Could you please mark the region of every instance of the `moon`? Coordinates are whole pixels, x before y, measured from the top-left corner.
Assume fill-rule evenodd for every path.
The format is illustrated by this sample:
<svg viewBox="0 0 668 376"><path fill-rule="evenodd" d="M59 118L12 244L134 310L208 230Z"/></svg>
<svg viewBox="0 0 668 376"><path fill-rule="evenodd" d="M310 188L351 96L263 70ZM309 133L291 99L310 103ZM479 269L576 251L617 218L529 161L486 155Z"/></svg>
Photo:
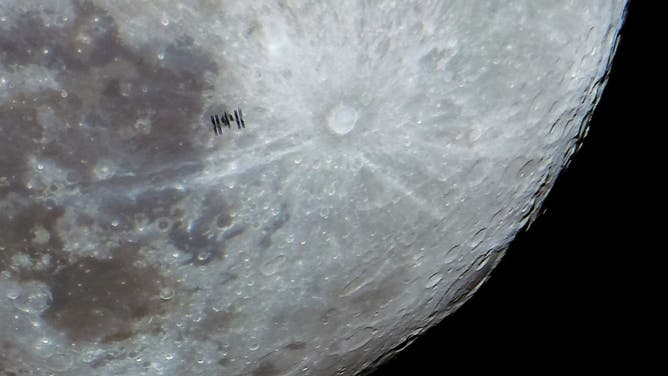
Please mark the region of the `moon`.
<svg viewBox="0 0 668 376"><path fill-rule="evenodd" d="M250 375L353 375L371 371L463 304L483 284L516 234L534 220L554 181L586 135L589 118L603 90L627 5L624 0L590 1L576 4L545 1L236 1L201 1L191 4L169 0L138 4L131 1L32 1L0 3L0 313L0 371L17 374ZM220 136L212 131L210 116L242 109L246 127L223 127Z"/></svg>

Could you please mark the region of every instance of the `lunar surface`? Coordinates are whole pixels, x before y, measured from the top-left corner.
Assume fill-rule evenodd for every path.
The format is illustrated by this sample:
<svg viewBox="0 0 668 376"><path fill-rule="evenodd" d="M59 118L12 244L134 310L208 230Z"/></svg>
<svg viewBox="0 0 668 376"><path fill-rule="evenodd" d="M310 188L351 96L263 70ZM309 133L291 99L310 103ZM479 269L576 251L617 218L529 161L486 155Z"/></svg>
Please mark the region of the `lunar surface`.
<svg viewBox="0 0 668 376"><path fill-rule="evenodd" d="M517 232L531 222L554 181L586 133L587 122L603 88L624 15L625 1L479 1L457 0L417 1L159 1L5 0L0 3L0 372L4 375L350 375L368 372L464 303L485 280ZM246 127L223 127L221 136L214 134L210 117L242 108Z"/></svg>

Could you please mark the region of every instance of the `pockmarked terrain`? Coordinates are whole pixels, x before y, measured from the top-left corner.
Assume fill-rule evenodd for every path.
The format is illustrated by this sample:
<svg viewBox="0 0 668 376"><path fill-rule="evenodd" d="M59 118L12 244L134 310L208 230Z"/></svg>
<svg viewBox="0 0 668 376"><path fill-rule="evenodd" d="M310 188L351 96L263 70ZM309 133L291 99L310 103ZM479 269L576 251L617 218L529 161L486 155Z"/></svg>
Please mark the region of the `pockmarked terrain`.
<svg viewBox="0 0 668 376"><path fill-rule="evenodd" d="M150 375L354 375L372 369L465 302L485 280L517 232L533 219L553 182L586 133L586 123L602 91L625 11L625 1L586 1L575 4L547 1L380 1L372 4L358 1L151 1L26 0L0 2L0 370L3 374ZM243 107L244 128L211 132L211 116Z"/></svg>

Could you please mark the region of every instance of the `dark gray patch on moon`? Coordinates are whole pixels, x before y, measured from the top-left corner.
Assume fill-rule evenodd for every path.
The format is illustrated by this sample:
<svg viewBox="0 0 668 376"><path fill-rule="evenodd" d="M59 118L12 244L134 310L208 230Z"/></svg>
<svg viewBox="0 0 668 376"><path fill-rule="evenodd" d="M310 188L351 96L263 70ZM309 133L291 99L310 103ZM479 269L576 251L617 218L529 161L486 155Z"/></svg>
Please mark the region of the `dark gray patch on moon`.
<svg viewBox="0 0 668 376"><path fill-rule="evenodd" d="M72 341L93 341L112 342L126 339L134 335L133 322L145 317L160 314L163 307L159 302L159 287L165 283L158 270L152 267L138 267L133 264L137 257L137 250L130 247L114 251L114 257L102 260L91 257L85 257L55 273L48 282L53 296L53 302L43 314L44 319L53 327L66 333Z"/></svg>
<svg viewBox="0 0 668 376"><path fill-rule="evenodd" d="M0 104L0 146L0 197L4 197L11 192L25 191L25 165L18 162L18 158L25 153L33 153L39 146L38 141L41 137L41 128L33 126L36 120L36 111L32 106L24 104L25 99L17 97L18 104ZM3 51L2 40L4 34L0 32L0 51Z"/></svg>
<svg viewBox="0 0 668 376"><path fill-rule="evenodd" d="M218 74L218 67L211 55L196 46L192 38L184 35L166 46L131 46L123 41L117 25L109 13L91 2L74 0L75 17L62 26L46 25L37 12L27 12L15 18L9 30L0 33L0 70L17 74L30 67L41 67L52 73L59 88L14 93L0 104L0 207L7 215L0 216L0 271L7 271L12 279L41 281L47 285L53 297L52 304L41 314L45 321L75 342L114 342L132 338L136 333L135 322L161 314L166 305L159 301L159 288L170 284L155 266L138 266L142 248L156 238L141 238L136 229L140 221L156 224L153 236L165 236L177 249L192 254L194 264L201 265L221 258L223 249L217 233L234 224L226 212L230 210L218 196L211 195L204 204L207 209L189 226L179 202L191 192L168 187L171 183L198 174L203 166L202 137L211 130L200 123L205 93L210 87L205 78L206 74ZM134 244L102 251L111 258L83 257L76 249L64 251L67 239L71 248L93 242L100 248L116 247L107 244ZM40 269L17 269L13 262L17 255L27 256L33 265L46 255L49 262ZM29 186L30 180L41 173L61 182L60 186ZM86 228L90 238L69 239L66 230ZM35 171L35 160L44 165L42 173ZM35 228L41 229L42 239L36 243ZM100 166L108 168L108 172L100 176ZM74 211L65 224L67 210ZM209 257L197 259L204 253L210 252Z"/></svg>
<svg viewBox="0 0 668 376"><path fill-rule="evenodd" d="M257 368L253 370L252 376L276 376L281 374L283 371L275 367L273 363L265 360L260 363Z"/></svg>
<svg viewBox="0 0 668 376"><path fill-rule="evenodd" d="M169 236L174 245L179 249L190 254L190 258L189 262L198 266L206 265L215 260L220 260L224 255L224 243L218 239L219 229L221 218L229 217L229 209L217 194L212 193L207 196L202 204L203 210L194 221L186 222L176 222L170 231ZM229 232L222 234L226 240L243 233L243 228L238 228L232 237ZM222 220L225 222L229 221L224 219Z"/></svg>
<svg viewBox="0 0 668 376"><path fill-rule="evenodd" d="M256 368L252 372L252 376L276 376L293 374L295 368L302 360L306 353L307 343L299 341L297 342L292 342L282 348L278 351L271 352L263 357Z"/></svg>
<svg viewBox="0 0 668 376"><path fill-rule="evenodd" d="M199 123L193 124L200 116L202 105L202 91L208 88L203 74L218 71L212 58L194 46L191 38L185 36L166 48L163 61L150 52L156 49L149 46L144 49L148 55L123 44L113 19L103 10L88 2L75 2L77 18L63 28L46 26L36 13L25 13L9 31L0 35L0 47L2 60L7 68L32 64L52 69L59 74L57 80L68 94L64 99L60 91L50 90L28 94L10 109L2 108L4 128L9 140L15 140L11 156L15 159L42 146L39 157L51 160L70 173L69 180L78 183L95 181L92 169L101 159L110 160L123 172L139 177L138 184L146 184L145 175L169 169L169 176L161 177L173 179L200 167L201 153L193 138L193 127L199 127ZM56 114L57 124L39 124L33 108L49 108ZM44 133L49 132L47 145L34 145L30 142ZM81 44L81 34L90 39L90 43ZM179 166L187 164L188 169L179 173ZM49 54L40 53L48 48ZM20 167L26 163L14 163Z"/></svg>
<svg viewBox="0 0 668 376"><path fill-rule="evenodd" d="M183 198L185 197L185 193L173 188L165 188L163 189L151 190L139 194L135 200L134 204L137 208L141 208L150 221L154 221L161 217L166 217L172 215L171 208Z"/></svg>
<svg viewBox="0 0 668 376"><path fill-rule="evenodd" d="M204 317L197 328L196 336L202 339L212 340L221 333L224 333L231 329L236 320L240 319L240 314L233 311L219 311L211 309L207 309Z"/></svg>
<svg viewBox="0 0 668 376"><path fill-rule="evenodd" d="M275 218L271 219L269 223L263 227L262 232L262 236L260 240L259 244L262 250L268 249L272 244L272 239L273 234L279 230L289 221L290 217L287 203L282 203L280 209L279 214Z"/></svg>
<svg viewBox="0 0 668 376"><path fill-rule="evenodd" d="M286 349L291 350L302 350L306 347L306 343L304 342L298 341L300 342L293 342L285 346Z"/></svg>

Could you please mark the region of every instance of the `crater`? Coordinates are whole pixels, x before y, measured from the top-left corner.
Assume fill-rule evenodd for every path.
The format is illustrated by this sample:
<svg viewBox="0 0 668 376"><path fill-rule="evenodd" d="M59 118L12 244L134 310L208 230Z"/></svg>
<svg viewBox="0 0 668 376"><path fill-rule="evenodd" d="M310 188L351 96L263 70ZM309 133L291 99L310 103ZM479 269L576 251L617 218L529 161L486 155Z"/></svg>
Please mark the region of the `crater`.
<svg viewBox="0 0 668 376"><path fill-rule="evenodd" d="M331 109L326 119L327 128L336 135L346 135L354 129L359 117L358 111L355 108L343 103L340 103Z"/></svg>

